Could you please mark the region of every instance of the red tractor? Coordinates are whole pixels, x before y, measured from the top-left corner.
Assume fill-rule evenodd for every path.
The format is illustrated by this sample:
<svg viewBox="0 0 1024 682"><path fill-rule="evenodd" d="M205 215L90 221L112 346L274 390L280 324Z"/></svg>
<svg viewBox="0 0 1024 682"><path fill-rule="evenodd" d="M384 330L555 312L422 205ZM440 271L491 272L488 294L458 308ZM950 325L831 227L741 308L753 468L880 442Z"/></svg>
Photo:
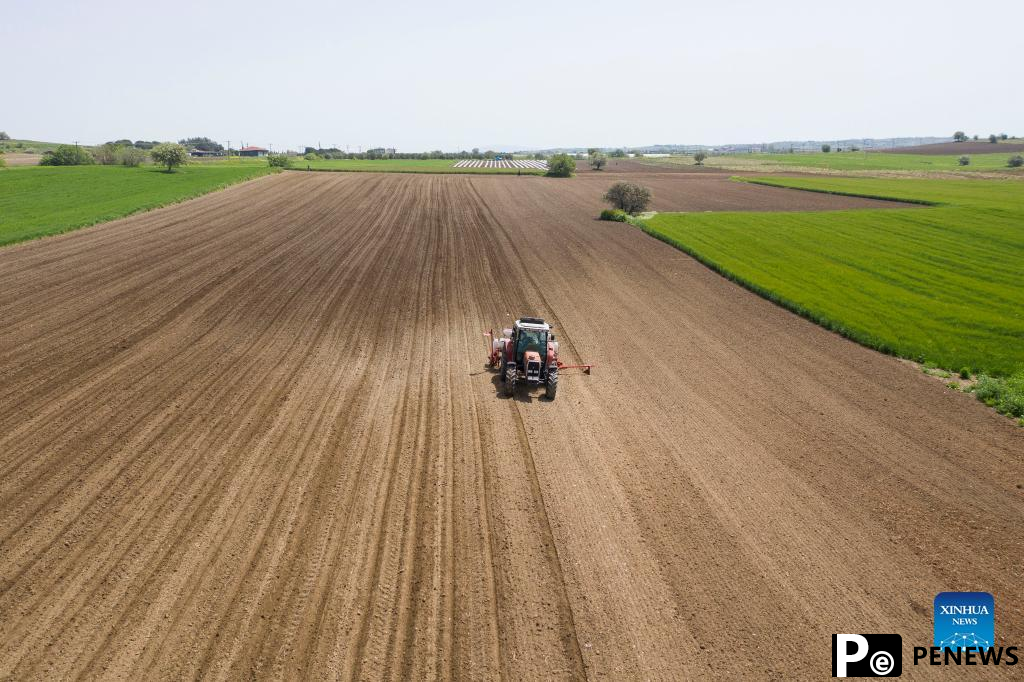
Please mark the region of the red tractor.
<svg viewBox="0 0 1024 682"><path fill-rule="evenodd" d="M484 335L491 339L488 367L498 367L506 396L513 396L519 381L525 381L527 385L545 385L545 396L552 401L556 397L559 369L580 368L589 373L591 365L564 365L558 359L558 344L549 324L540 318L523 317L515 321L512 328L503 330L504 337L495 338L493 330Z"/></svg>

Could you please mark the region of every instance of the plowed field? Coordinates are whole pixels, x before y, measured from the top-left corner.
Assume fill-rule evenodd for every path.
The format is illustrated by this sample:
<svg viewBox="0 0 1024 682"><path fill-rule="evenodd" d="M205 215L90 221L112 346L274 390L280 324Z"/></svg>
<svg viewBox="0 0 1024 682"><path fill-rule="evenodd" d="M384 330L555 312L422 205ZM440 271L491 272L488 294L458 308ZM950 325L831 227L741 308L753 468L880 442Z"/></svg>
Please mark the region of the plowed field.
<svg viewBox="0 0 1024 682"><path fill-rule="evenodd" d="M683 254L629 226L592 220L610 176L563 179L290 172L253 181L186 203L73 233L0 250L0 679L116 678L629 679L828 677L831 632L898 632L908 646L931 644L931 601L939 590L976 589L995 593L999 643L1023 643L1024 432L986 407L898 362L841 339L727 282ZM500 398L495 375L484 369L485 331L524 313L553 321L565 360L596 363L592 376L564 374L555 403L525 392L515 399ZM722 175L652 176L657 208L697 210L871 206L876 202L732 183Z"/></svg>

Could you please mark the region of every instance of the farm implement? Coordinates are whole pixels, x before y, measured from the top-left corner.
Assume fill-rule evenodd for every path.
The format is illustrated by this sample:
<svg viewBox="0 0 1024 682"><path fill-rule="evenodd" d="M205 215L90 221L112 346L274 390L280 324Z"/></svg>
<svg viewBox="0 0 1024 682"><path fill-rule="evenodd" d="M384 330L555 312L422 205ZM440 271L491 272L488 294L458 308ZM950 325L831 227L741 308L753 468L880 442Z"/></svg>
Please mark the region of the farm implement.
<svg viewBox="0 0 1024 682"><path fill-rule="evenodd" d="M545 385L545 397L552 401L556 397L559 371L579 368L589 375L592 364L564 365L558 358L558 345L550 325L540 318L524 317L515 321L511 329L503 329L503 337L496 338L493 329L483 334L490 339L489 354L487 364L490 368L498 367L506 396L513 396L519 382L525 382L528 386Z"/></svg>

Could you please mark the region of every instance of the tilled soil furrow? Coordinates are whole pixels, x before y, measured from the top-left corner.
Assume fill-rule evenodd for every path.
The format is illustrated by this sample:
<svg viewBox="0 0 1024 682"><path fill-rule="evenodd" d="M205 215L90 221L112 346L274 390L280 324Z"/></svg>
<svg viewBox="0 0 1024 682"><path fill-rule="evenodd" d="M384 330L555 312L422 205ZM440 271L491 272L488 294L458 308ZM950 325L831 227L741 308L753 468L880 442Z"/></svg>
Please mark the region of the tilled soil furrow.
<svg viewBox="0 0 1024 682"><path fill-rule="evenodd" d="M895 361L851 344L767 303L631 227L594 221L606 185L627 175L653 187L657 210L830 209L894 205L735 183L719 172L665 172L635 165L561 181L545 178L285 173L109 224L0 250L0 638L1 678L542 679L818 678L826 673L831 632L901 632L906 643L928 644L931 600L941 590L980 589L996 594L1000 641L1019 641L1024 604L1015 599L1023 551L1022 433L984 407ZM486 329L506 326L523 313L552 320L564 360L595 362L593 374L563 373L557 402L525 388L511 401L484 362Z"/></svg>

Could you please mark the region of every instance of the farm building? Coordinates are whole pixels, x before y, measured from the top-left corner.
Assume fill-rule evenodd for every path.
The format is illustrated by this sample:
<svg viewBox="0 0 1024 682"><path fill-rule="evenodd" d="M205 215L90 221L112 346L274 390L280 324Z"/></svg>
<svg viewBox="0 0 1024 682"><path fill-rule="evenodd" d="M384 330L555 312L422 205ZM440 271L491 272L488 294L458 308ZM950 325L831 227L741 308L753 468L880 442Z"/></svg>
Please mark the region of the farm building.
<svg viewBox="0 0 1024 682"><path fill-rule="evenodd" d="M261 147L253 146L247 146L240 149L239 152L240 156L255 157L263 157L269 155L269 150Z"/></svg>

